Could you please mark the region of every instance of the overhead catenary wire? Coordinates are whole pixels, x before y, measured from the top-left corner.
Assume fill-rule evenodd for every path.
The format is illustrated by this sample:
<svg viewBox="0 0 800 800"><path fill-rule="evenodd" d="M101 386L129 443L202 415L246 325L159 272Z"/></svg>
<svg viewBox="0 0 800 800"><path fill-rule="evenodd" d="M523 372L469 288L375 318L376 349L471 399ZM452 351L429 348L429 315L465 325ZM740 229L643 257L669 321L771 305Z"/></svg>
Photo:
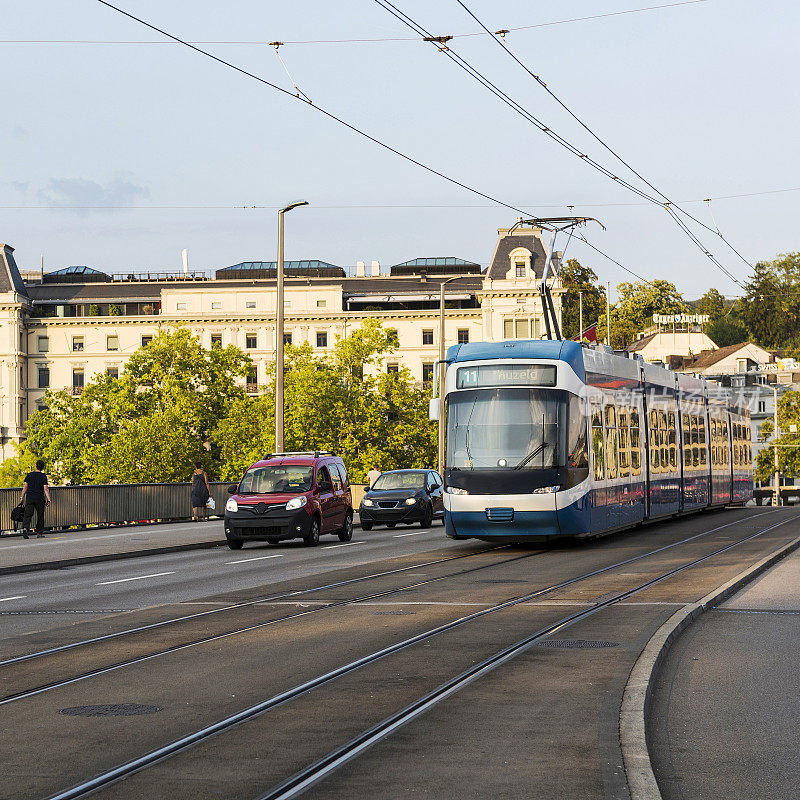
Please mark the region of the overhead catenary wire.
<svg viewBox="0 0 800 800"><path fill-rule="evenodd" d="M675 2L564 19L513 27L508 30L514 32L595 20L708 2L710 0L683 0ZM61 39L57 40L10 39L0 40L0 44L61 44L146 45L178 44L178 41L148 40L117 40L85 39L79 40ZM398 42L417 42L417 37L381 37L379 38L365 38L286 40L283 44L292 45L381 43ZM202 45L244 45L263 46L265 41L243 40L191 40L189 44ZM478 32L469 32L460 34L454 34L452 38L465 38L486 35Z"/></svg>
<svg viewBox="0 0 800 800"><path fill-rule="evenodd" d="M608 152L662 198L665 204L669 204L673 209L685 215L710 232L717 234L725 243L751 270L754 266L723 236L715 222L713 229L696 217L683 209L649 180L638 171L603 139L590 128L568 105L561 100L542 78L531 70L513 51L504 38L507 31L499 32L492 32L471 10L462 0L455 0L464 10L481 28L488 35L529 75L535 80L560 107L564 110Z"/></svg>
<svg viewBox="0 0 800 800"><path fill-rule="evenodd" d="M670 203L665 203L616 175L610 170L583 152L540 120L491 81L450 47L439 47L440 51L503 102L556 142L599 172L635 194L665 209L670 216L705 256L730 280L740 286L742 285L738 278L720 262L676 214ZM388 0L374 0L378 5L419 35L423 41L437 41L437 37Z"/></svg>

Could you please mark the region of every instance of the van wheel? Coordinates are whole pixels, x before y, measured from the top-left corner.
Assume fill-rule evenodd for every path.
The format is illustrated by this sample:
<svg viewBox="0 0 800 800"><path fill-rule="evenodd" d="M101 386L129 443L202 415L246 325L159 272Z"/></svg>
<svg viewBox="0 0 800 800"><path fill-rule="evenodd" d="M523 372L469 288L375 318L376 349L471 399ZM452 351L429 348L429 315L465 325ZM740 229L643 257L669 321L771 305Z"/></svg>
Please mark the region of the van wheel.
<svg viewBox="0 0 800 800"><path fill-rule="evenodd" d="M395 528L397 523L393 522L387 522L386 525L386 527L391 529Z"/></svg>
<svg viewBox="0 0 800 800"><path fill-rule="evenodd" d="M345 522L343 527L338 534L339 541L348 542L352 540L353 530L353 523L352 516L348 513L346 516Z"/></svg>
<svg viewBox="0 0 800 800"><path fill-rule="evenodd" d="M319 518L315 517L312 520L310 530L307 536L303 538L303 541L306 546L313 547L319 545L320 529Z"/></svg>
<svg viewBox="0 0 800 800"><path fill-rule="evenodd" d="M243 540L236 538L226 537L228 546L232 550L237 550L242 549L243 545Z"/></svg>

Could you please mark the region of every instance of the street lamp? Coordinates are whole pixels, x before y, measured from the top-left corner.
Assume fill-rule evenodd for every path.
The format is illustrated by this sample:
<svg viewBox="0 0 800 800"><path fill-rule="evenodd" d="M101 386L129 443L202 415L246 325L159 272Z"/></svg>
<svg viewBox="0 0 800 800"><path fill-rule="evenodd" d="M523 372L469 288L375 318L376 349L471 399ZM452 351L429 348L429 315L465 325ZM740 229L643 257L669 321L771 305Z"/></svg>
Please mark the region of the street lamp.
<svg viewBox="0 0 800 800"><path fill-rule="evenodd" d="M294 208L309 204L304 200L296 200L278 211L278 244L277 271L276 346L275 410L275 452L283 452L284 446L284 214Z"/></svg>
<svg viewBox="0 0 800 800"><path fill-rule="evenodd" d="M440 406L438 424L438 455L437 464L439 474L443 476L444 469L445 432L444 409L445 375L445 338L444 334L445 316L445 294L444 289L445 285L453 281L474 276L458 275L447 279L441 282L440 289L439 347L439 370L438 374L439 380L438 393Z"/></svg>

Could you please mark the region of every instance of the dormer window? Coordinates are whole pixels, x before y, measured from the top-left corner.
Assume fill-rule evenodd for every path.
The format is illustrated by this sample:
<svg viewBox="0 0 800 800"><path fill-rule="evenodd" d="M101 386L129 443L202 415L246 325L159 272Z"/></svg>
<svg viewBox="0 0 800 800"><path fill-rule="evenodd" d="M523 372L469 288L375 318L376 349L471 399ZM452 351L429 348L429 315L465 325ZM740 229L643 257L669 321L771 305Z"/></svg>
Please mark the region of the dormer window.
<svg viewBox="0 0 800 800"><path fill-rule="evenodd" d="M506 275L506 280L521 280L526 281L530 279L531 273L532 255L531 251L523 247L516 247L509 255L509 269Z"/></svg>
<svg viewBox="0 0 800 800"><path fill-rule="evenodd" d="M520 260L515 260L515 277L520 278L526 277L526 266L525 262Z"/></svg>

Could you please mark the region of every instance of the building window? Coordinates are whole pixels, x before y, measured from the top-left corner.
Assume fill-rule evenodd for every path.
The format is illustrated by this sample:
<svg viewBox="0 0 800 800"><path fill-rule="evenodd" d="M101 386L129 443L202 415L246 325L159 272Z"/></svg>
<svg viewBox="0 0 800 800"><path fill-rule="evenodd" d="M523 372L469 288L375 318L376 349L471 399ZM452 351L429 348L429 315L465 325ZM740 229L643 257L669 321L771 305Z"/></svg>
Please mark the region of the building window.
<svg viewBox="0 0 800 800"><path fill-rule="evenodd" d="M747 359L737 359L737 373L745 373L747 370Z"/></svg>
<svg viewBox="0 0 800 800"><path fill-rule="evenodd" d="M257 366L253 365L248 370L246 378L246 391L249 393L256 393L258 390L258 385Z"/></svg>
<svg viewBox="0 0 800 800"><path fill-rule="evenodd" d="M50 372L49 367L45 366L38 366L38 388L45 389L49 388L50 384Z"/></svg>
<svg viewBox="0 0 800 800"><path fill-rule="evenodd" d="M117 335L107 335L107 351L119 351L119 343Z"/></svg>
<svg viewBox="0 0 800 800"><path fill-rule="evenodd" d="M143 335L141 338L141 346L144 347L148 345L152 342L153 337L149 335Z"/></svg>
<svg viewBox="0 0 800 800"><path fill-rule="evenodd" d="M215 345L221 347L222 347L222 334L211 334L211 343L212 349Z"/></svg>
<svg viewBox="0 0 800 800"><path fill-rule="evenodd" d="M72 375L72 382L73 394L81 394L84 387L84 368L73 368Z"/></svg>
<svg viewBox="0 0 800 800"><path fill-rule="evenodd" d="M246 349L257 349L257 334L246 334Z"/></svg>
<svg viewBox="0 0 800 800"><path fill-rule="evenodd" d="M43 353L49 352L49 338L46 336L39 336L37 342L37 346L38 352Z"/></svg>
<svg viewBox="0 0 800 800"><path fill-rule="evenodd" d="M398 374L399 372L399 365L395 363L396 364L387 364L387 374Z"/></svg>
<svg viewBox="0 0 800 800"><path fill-rule="evenodd" d="M106 374L111 378L115 380L119 378L119 367L106 367Z"/></svg>
<svg viewBox="0 0 800 800"><path fill-rule="evenodd" d="M290 332L288 333L284 333L283 336L283 341L284 345L291 345L292 343L292 333Z"/></svg>
<svg viewBox="0 0 800 800"><path fill-rule="evenodd" d="M389 338L390 343L394 345L399 345L399 340L398 331L392 328L388 328L386 332Z"/></svg>
<svg viewBox="0 0 800 800"><path fill-rule="evenodd" d="M177 302L177 310L179 311L183 311L187 310L187 303L183 302L179 302L178 304Z"/></svg>
<svg viewBox="0 0 800 800"><path fill-rule="evenodd" d="M319 308L326 308L328 302L324 299L319 299L317 300L316 301L316 307Z"/></svg>
<svg viewBox="0 0 800 800"><path fill-rule="evenodd" d="M25 372L24 367L20 367L20 384L21 388L25 388Z"/></svg>
<svg viewBox="0 0 800 800"><path fill-rule="evenodd" d="M211 303L211 306L212 310L221 310L222 306L222 302L216 301Z"/></svg>
<svg viewBox="0 0 800 800"><path fill-rule="evenodd" d="M316 346L319 348L327 348L327 331L316 331Z"/></svg>
<svg viewBox="0 0 800 800"><path fill-rule="evenodd" d="M469 329L458 329L457 340L458 344L464 344L469 343Z"/></svg>
<svg viewBox="0 0 800 800"><path fill-rule="evenodd" d="M759 413L764 413L766 410L766 402L764 401L758 401L758 405L757 409Z"/></svg>
<svg viewBox="0 0 800 800"><path fill-rule="evenodd" d="M434 341L433 330L431 329L424 329L422 332L422 345L433 345Z"/></svg>
<svg viewBox="0 0 800 800"><path fill-rule="evenodd" d="M246 308L249 309L255 309L256 307L256 301L246 301Z"/></svg>
<svg viewBox="0 0 800 800"><path fill-rule="evenodd" d="M84 351L84 336L74 336L72 340L72 348L73 352L79 352Z"/></svg>
<svg viewBox="0 0 800 800"><path fill-rule="evenodd" d="M423 363L422 368L422 379L424 384L429 384L433 382L434 367L433 363Z"/></svg>
<svg viewBox="0 0 800 800"><path fill-rule="evenodd" d="M515 276L518 278L522 278L526 277L526 266L524 262L518 261L515 264Z"/></svg>

